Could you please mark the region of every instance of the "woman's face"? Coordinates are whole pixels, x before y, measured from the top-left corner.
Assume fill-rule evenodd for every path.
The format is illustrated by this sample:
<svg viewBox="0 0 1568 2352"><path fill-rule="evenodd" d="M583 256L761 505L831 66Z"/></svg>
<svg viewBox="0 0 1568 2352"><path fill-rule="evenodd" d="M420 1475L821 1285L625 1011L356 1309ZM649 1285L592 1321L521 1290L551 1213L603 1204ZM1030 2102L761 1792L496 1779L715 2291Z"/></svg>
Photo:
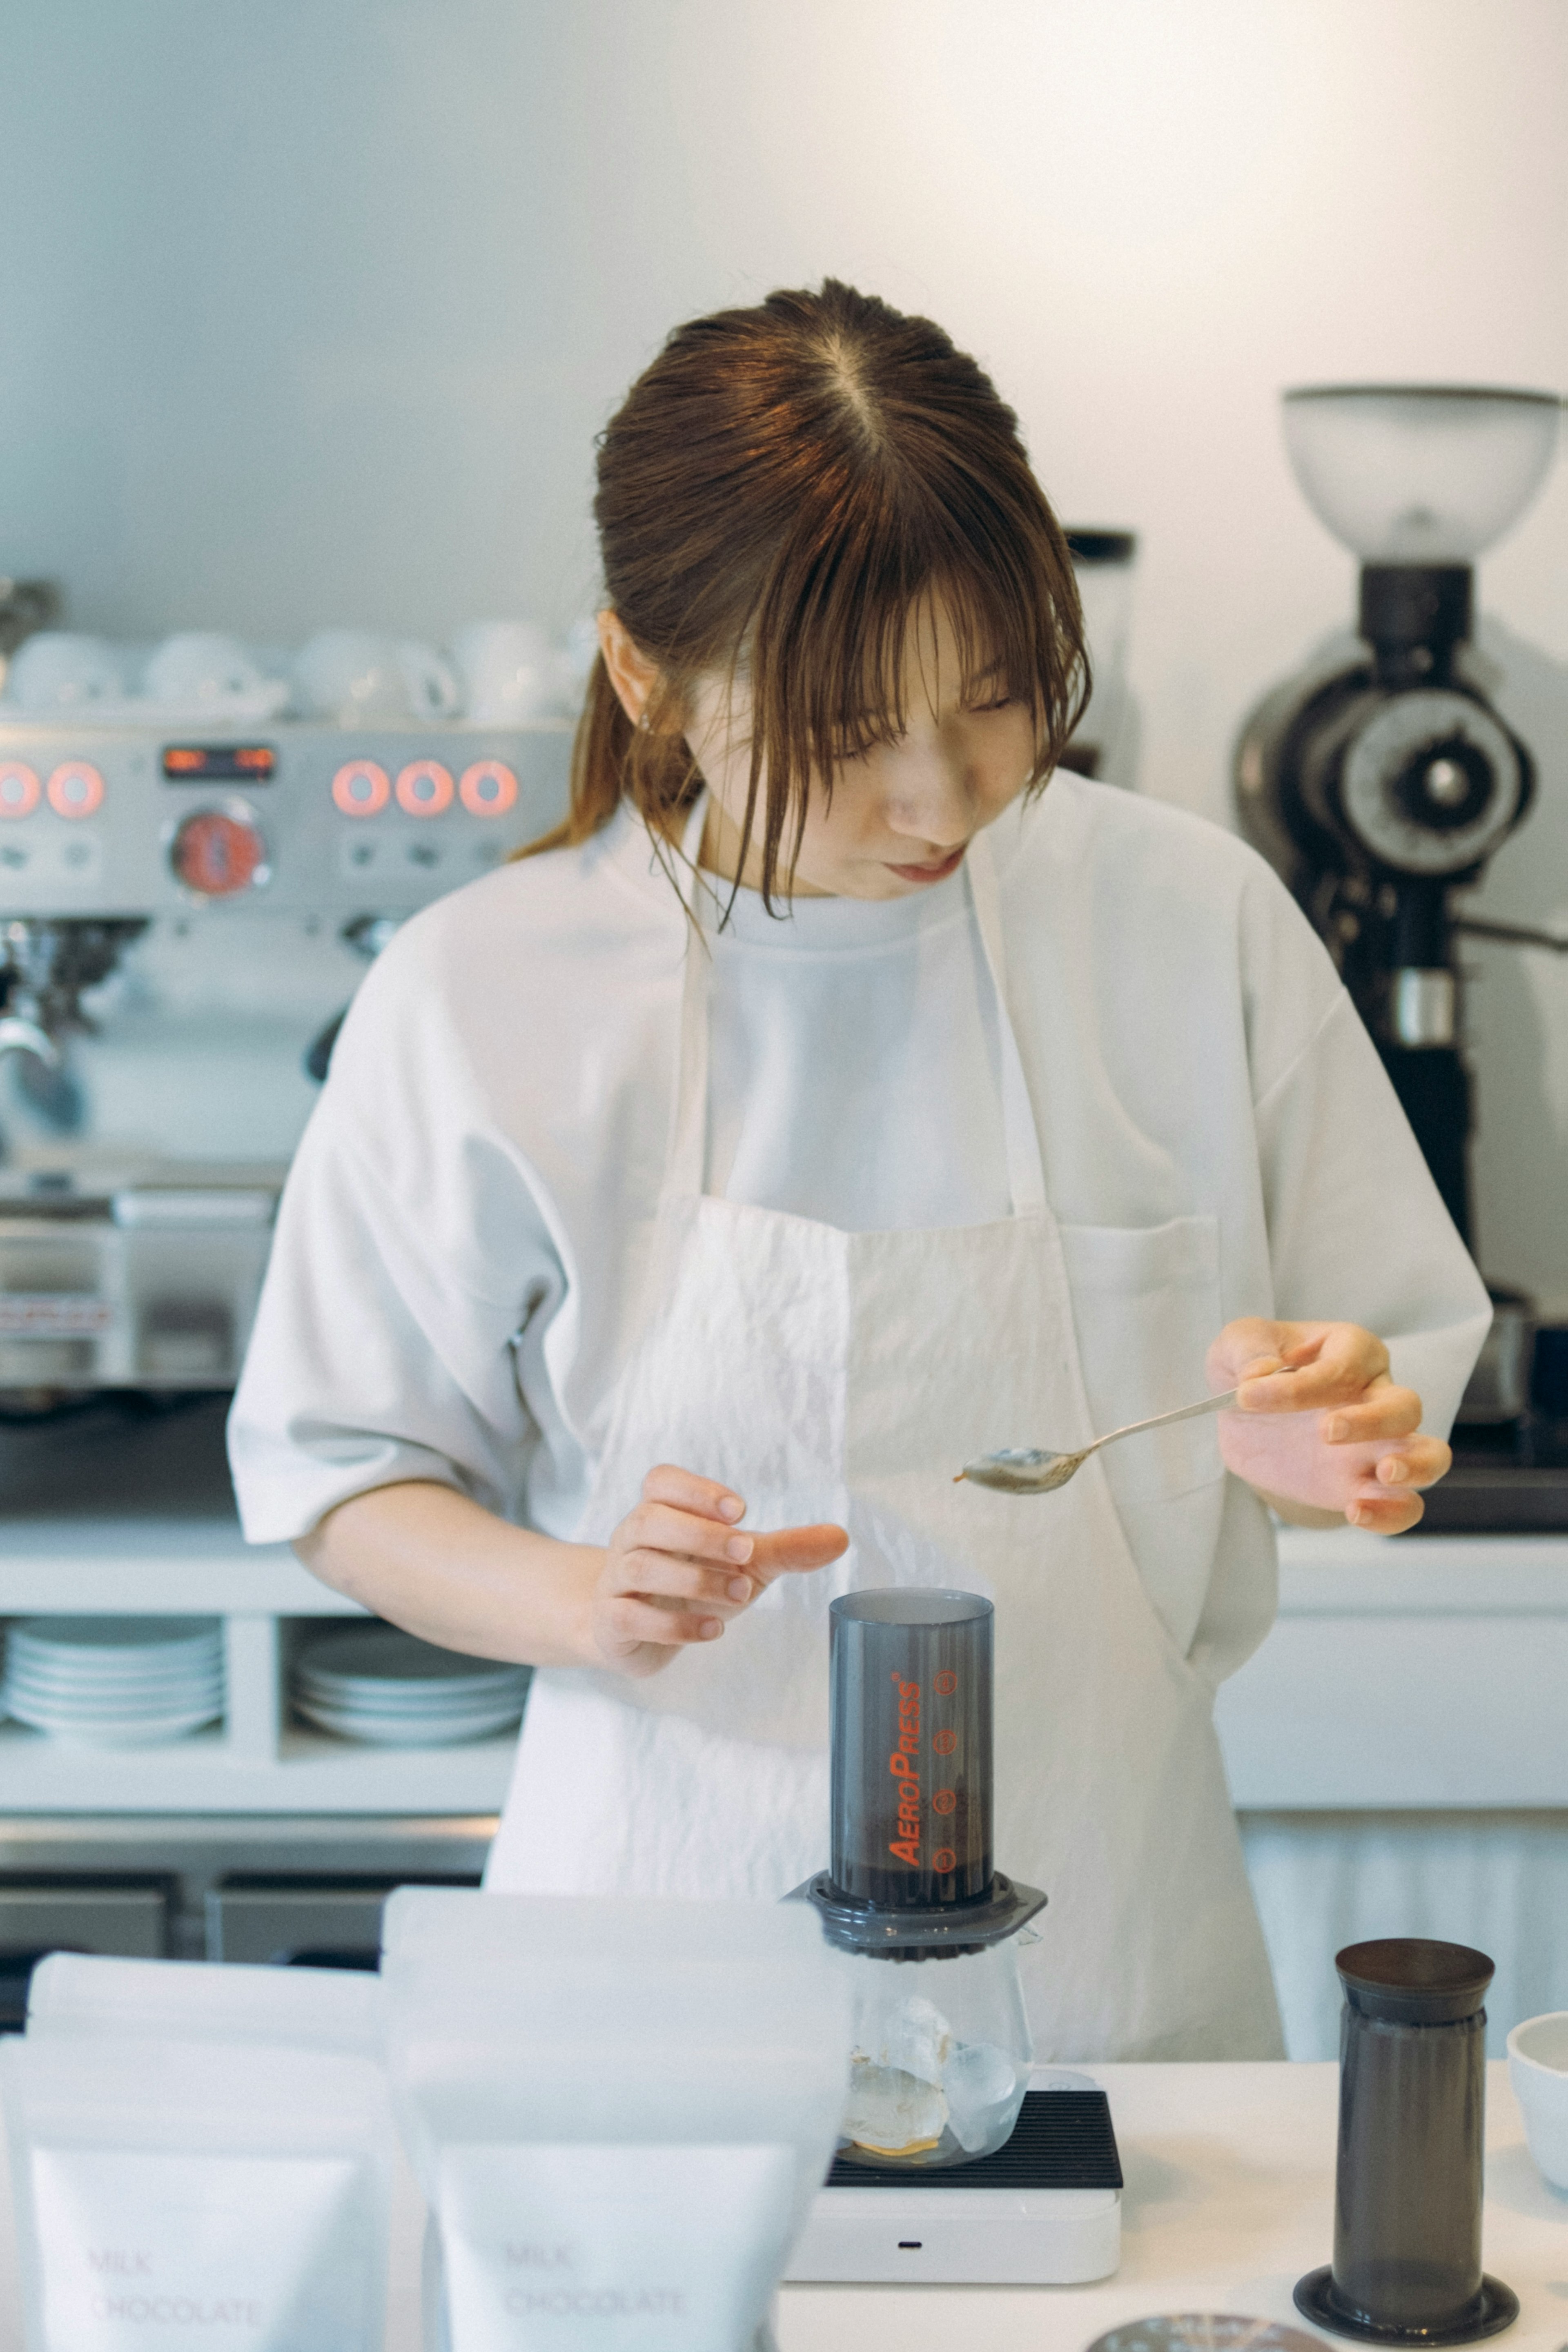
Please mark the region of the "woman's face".
<svg viewBox="0 0 1568 2352"><path fill-rule="evenodd" d="M955 870L973 835L994 821L1024 789L1037 755L1033 717L1026 704L1009 698L1002 678L964 677L952 617L939 601L927 607L906 636L902 736L835 767L831 798L813 782L793 887L796 895L880 899L903 897L931 887ZM742 868L739 855L750 770L750 722L744 686L717 679L701 683L695 694L687 740L710 792L700 863L723 878L761 887L763 854L754 837Z"/></svg>

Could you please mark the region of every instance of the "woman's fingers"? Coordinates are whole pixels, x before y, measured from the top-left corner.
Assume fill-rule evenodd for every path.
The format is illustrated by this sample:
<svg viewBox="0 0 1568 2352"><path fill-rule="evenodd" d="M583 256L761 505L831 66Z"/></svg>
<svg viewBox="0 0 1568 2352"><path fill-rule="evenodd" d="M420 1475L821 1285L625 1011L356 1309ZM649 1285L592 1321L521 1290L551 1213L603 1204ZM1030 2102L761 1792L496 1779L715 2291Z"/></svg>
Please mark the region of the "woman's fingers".
<svg viewBox="0 0 1568 2352"><path fill-rule="evenodd" d="M780 1573L811 1571L841 1556L849 1540L845 1530L832 1525L779 1531L751 1539L753 1549L746 1564L710 1564L710 1559L650 1544L616 1548L614 1579L619 1590L710 1604L726 1617L734 1615Z"/></svg>
<svg viewBox="0 0 1568 2352"><path fill-rule="evenodd" d="M1425 1436L1412 1436L1392 1452L1380 1456L1358 1482L1346 1500L1345 1515L1350 1523L1384 1534L1399 1533L1416 1524L1425 1512L1420 1492L1440 1480L1451 1465L1451 1450L1440 1440Z"/></svg>
<svg viewBox="0 0 1568 2352"><path fill-rule="evenodd" d="M634 1554L665 1554L745 1570L758 1584L767 1582L781 1572L816 1570L840 1557L849 1544L847 1530L836 1525L822 1524L755 1534L660 1503L645 1502L631 1512L612 1538L612 1549L628 1558Z"/></svg>
<svg viewBox="0 0 1568 2352"><path fill-rule="evenodd" d="M1368 1496L1380 1500L1387 1488L1419 1490L1433 1486L1447 1474L1452 1460L1450 1450L1442 1441L1428 1437L1413 1437L1378 1459L1367 1486Z"/></svg>
<svg viewBox="0 0 1568 2352"><path fill-rule="evenodd" d="M1382 1535L1393 1535L1404 1532L1416 1524L1424 1514L1424 1505L1418 1493L1407 1492L1393 1495L1355 1496L1347 1504L1344 1515L1348 1523Z"/></svg>
<svg viewBox="0 0 1568 2352"><path fill-rule="evenodd" d="M1418 1430L1422 1412L1421 1400L1414 1391L1387 1382L1356 1402L1335 1406L1324 1413L1323 1437L1328 1444L1355 1444L1403 1439Z"/></svg>
<svg viewBox="0 0 1568 2352"><path fill-rule="evenodd" d="M647 1644L661 1652L717 1638L723 1632L723 1622L716 1613L662 1608L658 1602L635 1594L620 1594L608 1599L604 1605L601 1633L616 1648L630 1651Z"/></svg>
<svg viewBox="0 0 1568 2352"><path fill-rule="evenodd" d="M745 1500L725 1486L677 1465L661 1464L651 1470L644 1479L642 1491L644 1502L667 1504L703 1517L733 1523L744 1517Z"/></svg>
<svg viewBox="0 0 1568 2352"><path fill-rule="evenodd" d="M1386 1346L1373 1334L1352 1324L1312 1327L1288 1324L1274 1327L1278 1336L1272 1360L1263 1355L1244 1362L1237 1376L1239 1408L1247 1412L1303 1412L1347 1402L1386 1381L1389 1363Z"/></svg>
<svg viewBox="0 0 1568 2352"><path fill-rule="evenodd" d="M676 1465L666 1464L650 1470L643 1483L643 1498L616 1530L606 1551L593 1605L595 1639L601 1654L620 1672L640 1677L657 1673L680 1647L714 1640L776 1575L824 1567L848 1548L844 1528L822 1525L757 1533L738 1528L747 1505L732 1489Z"/></svg>
<svg viewBox="0 0 1568 2352"><path fill-rule="evenodd" d="M714 1638L780 1573L811 1571L839 1557L848 1545L847 1531L834 1525L818 1525L755 1534L737 1528L731 1514L745 1506L729 1488L668 1464L653 1470L644 1483L644 1500L628 1514L611 1539L601 1585L601 1631L623 1660L651 1642L665 1654L677 1646Z"/></svg>
<svg viewBox="0 0 1568 2352"><path fill-rule="evenodd" d="M1421 1492L1447 1474L1452 1457L1442 1441L1420 1433L1421 1401L1415 1391L1392 1381L1387 1347L1375 1334L1352 1323L1280 1323L1244 1318L1226 1326L1208 1350L1207 1370L1215 1389L1238 1388L1237 1410L1220 1415L1220 1451L1227 1468L1268 1498L1343 1512L1352 1524L1390 1535L1414 1526L1422 1515Z"/></svg>
<svg viewBox="0 0 1568 2352"><path fill-rule="evenodd" d="M619 1565L612 1571L612 1590L707 1606L732 1616L754 1596L756 1586L749 1574L739 1569L715 1569L679 1554L634 1549L619 1556Z"/></svg>
<svg viewBox="0 0 1568 2352"><path fill-rule="evenodd" d="M640 1549L674 1552L698 1559L743 1565L751 1559L757 1538L723 1520L703 1516L660 1502L645 1501L634 1509L616 1530L612 1541L615 1549L628 1551Z"/></svg>
<svg viewBox="0 0 1568 2352"><path fill-rule="evenodd" d="M819 1524L758 1534L747 1570L762 1583L771 1582L780 1572L816 1570L842 1556L848 1546L849 1538L844 1528L832 1524Z"/></svg>

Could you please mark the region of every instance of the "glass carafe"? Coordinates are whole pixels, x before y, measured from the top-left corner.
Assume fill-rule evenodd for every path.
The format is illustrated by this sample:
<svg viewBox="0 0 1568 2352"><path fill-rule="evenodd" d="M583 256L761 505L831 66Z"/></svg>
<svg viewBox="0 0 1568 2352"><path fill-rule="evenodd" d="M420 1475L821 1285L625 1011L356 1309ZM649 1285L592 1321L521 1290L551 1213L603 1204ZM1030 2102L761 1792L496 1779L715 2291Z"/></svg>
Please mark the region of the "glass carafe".
<svg viewBox="0 0 1568 2352"><path fill-rule="evenodd" d="M916 1961L873 1956L845 1958L855 1977L856 2000L850 2095L841 2137L841 2155L853 2162L926 2168L965 2163L1002 2147L1013 2132L1029 2078L1033 2050L1018 1969L1018 1936L990 1946Z"/></svg>

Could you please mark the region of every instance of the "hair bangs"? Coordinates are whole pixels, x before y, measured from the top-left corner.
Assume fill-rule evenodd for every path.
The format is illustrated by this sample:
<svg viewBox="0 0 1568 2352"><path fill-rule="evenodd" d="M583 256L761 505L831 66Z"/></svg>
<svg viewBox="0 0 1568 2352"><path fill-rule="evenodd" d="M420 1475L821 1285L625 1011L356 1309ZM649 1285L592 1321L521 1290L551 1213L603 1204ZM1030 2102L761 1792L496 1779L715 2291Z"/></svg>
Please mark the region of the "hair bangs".
<svg viewBox="0 0 1568 2352"><path fill-rule="evenodd" d="M1026 704L1034 719L1035 753L1026 790L1040 790L1087 706L1091 675L1070 559L1045 499L999 499L994 486L961 474L951 484L926 478L897 498L885 481L841 487L829 513L804 513L763 587L746 633L746 656L731 674L746 679L751 704L750 779L742 855L762 814L763 895L770 911L783 869L786 897L813 788L831 801L836 769L904 734L912 641L919 669L921 635L934 642L934 611L942 609L956 642L963 696L993 691Z"/></svg>
<svg viewBox="0 0 1568 2352"><path fill-rule="evenodd" d="M570 816L533 848L585 841L628 802L667 844L703 782L684 734L691 698L704 680L729 678L734 709L746 703L750 771L740 857L760 840L764 903L788 891L804 834L809 792L831 795L836 771L903 733L919 635L939 610L951 627L965 689L1000 685L1032 711L1036 751L1026 788L1040 788L1088 702L1089 675L1076 583L1065 539L1030 467L1016 416L980 366L933 323L830 278L816 289L781 289L754 308L717 313L676 328L601 436L595 505L609 602L659 678L638 725L620 703L603 657L595 663L574 751Z"/></svg>

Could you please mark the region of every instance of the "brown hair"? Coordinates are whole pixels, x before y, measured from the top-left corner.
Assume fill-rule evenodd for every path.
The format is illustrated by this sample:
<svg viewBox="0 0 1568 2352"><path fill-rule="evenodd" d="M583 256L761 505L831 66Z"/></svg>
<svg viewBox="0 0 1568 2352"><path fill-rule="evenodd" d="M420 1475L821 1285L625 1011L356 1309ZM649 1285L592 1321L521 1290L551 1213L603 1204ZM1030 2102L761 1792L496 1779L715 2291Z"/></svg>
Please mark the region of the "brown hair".
<svg viewBox="0 0 1568 2352"><path fill-rule="evenodd" d="M1072 566L1062 532L1029 467L1016 417L981 368L938 327L830 279L818 291L778 290L758 307L719 313L676 328L600 437L595 506L608 602L659 677L642 727L633 728L598 657L574 749L570 815L534 849L584 842L607 823L625 798L665 837L702 782L681 734L691 685L706 674L743 677L752 700L751 773L741 858L760 810L764 904L793 874L812 775L831 793L833 763L901 732L904 637L923 599L939 591L952 615L966 677L993 662L1036 718L1032 791L1043 785L1088 701L1089 670Z"/></svg>

